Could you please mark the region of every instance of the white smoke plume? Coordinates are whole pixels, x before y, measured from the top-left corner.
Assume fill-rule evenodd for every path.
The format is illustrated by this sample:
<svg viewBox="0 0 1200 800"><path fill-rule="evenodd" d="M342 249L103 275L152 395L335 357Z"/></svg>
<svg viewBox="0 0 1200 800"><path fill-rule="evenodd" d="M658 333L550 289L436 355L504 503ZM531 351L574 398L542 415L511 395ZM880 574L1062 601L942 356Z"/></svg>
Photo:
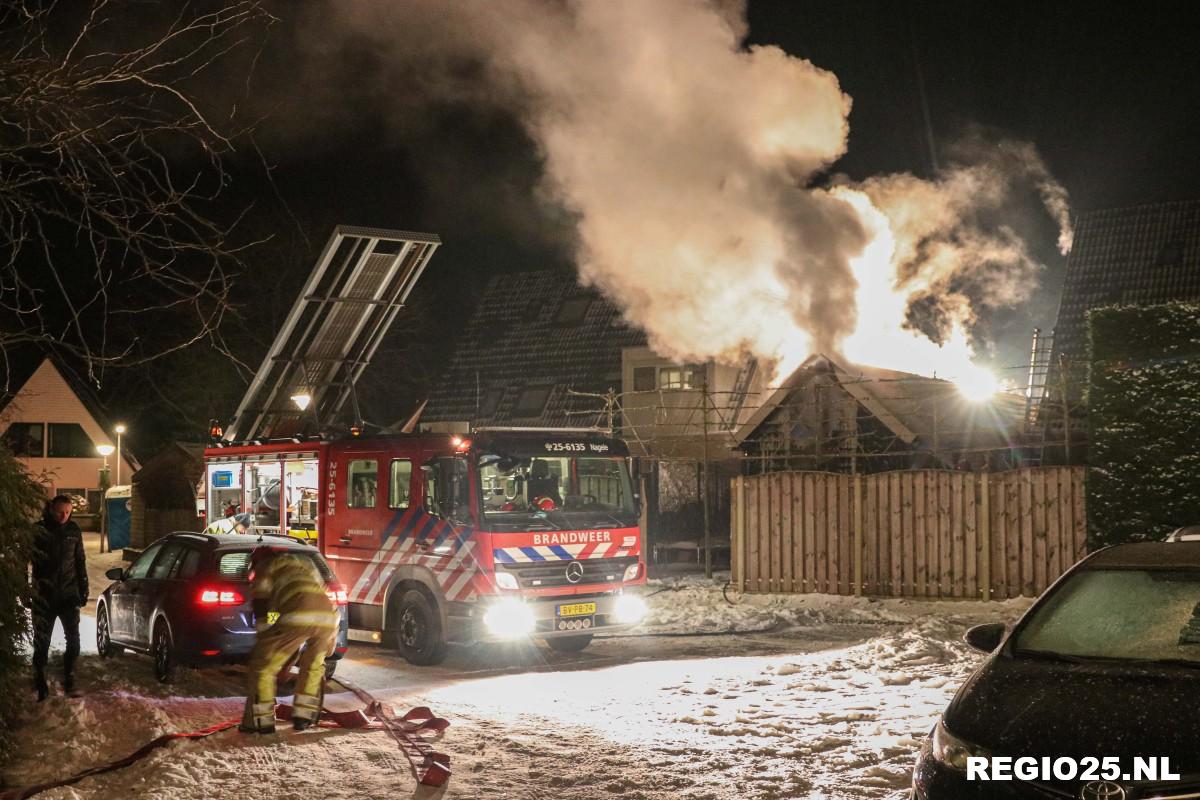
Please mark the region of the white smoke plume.
<svg viewBox="0 0 1200 800"><path fill-rule="evenodd" d="M741 4L700 0L504 0L410 0L399 4L381 1L330 7L358 35L401 50L411 46L436 59L477 59L489 88L471 101L505 104L517 112L544 159L544 188L576 217L579 274L620 305L629 321L646 331L655 350L684 362L714 358L733 363L752 353L787 371L813 352L841 352L859 362L950 376L970 365L969 329L979 309L1020 303L1035 286L1039 267L1015 232L981 222L984 212L1001 206L1017 185L1034 188L1061 227L1060 247L1070 248L1067 194L1051 177L1031 145L1003 143L985 160L948 169L931 182L900 174L821 189L822 175L846 151L851 103L833 74L772 46L743 47L746 19Z"/></svg>

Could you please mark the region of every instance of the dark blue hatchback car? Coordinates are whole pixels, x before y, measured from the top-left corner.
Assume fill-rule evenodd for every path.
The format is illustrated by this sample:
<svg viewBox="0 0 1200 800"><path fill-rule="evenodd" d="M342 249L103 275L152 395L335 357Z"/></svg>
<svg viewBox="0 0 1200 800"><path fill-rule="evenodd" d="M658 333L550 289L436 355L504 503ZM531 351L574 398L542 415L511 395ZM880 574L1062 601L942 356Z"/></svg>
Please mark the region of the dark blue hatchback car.
<svg viewBox="0 0 1200 800"><path fill-rule="evenodd" d="M339 611L339 631L334 653L326 660L326 672L329 676L347 649L348 626L345 591L320 553L312 546L284 536L219 535L181 532L168 535L153 543L128 569L114 568L105 575L114 582L98 598L96 613L97 649L101 656L109 657L127 649L152 655L155 675L161 682L171 681L178 665L202 666L210 664L244 662L254 645L255 630L249 573L253 549L265 544L310 558L326 581L329 595Z"/></svg>

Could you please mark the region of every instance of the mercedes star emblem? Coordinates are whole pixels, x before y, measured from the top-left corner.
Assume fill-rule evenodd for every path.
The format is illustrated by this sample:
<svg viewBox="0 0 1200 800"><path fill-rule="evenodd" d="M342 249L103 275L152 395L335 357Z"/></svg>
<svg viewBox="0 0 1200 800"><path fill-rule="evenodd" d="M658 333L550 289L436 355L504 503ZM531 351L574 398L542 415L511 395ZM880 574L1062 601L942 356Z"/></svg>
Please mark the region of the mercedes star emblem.
<svg viewBox="0 0 1200 800"><path fill-rule="evenodd" d="M1080 800L1125 800L1126 794L1124 789L1118 784L1108 781L1093 781L1084 785L1080 792Z"/></svg>
<svg viewBox="0 0 1200 800"><path fill-rule="evenodd" d="M584 577L584 569L582 564L577 561L572 561L567 565L565 574L568 582L574 584L579 582Z"/></svg>

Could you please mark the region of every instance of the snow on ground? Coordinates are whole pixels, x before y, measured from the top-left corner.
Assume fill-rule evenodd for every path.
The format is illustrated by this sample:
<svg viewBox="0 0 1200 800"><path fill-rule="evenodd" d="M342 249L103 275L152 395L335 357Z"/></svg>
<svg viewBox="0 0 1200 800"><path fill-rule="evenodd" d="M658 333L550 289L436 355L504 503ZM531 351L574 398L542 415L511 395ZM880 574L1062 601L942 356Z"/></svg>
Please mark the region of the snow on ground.
<svg viewBox="0 0 1200 800"><path fill-rule="evenodd" d="M960 641L970 624L1018 617L1029 601L999 603L874 600L817 595L740 597L733 606L721 594L722 581L690 577L652 582L645 590L651 612L643 625L625 635L599 639L581 655L556 654L532 645L455 648L445 666L416 669L377 646L355 644L339 671L401 709L426 704L453 723L439 747L452 758L453 775L445 797L582 798L897 798L904 797L916 751L949 698L980 657ZM233 796L251 782L262 797L413 797L415 785L395 744L382 732L321 731L298 734L287 729L273 737L249 737L232 730L201 741L173 743L130 768L39 795L46 798L203 798ZM29 699L18 752L4 777L10 786L34 782L127 754L160 732L201 728L241 713L243 671L237 668L187 672L171 690L154 682L148 658L126 655L109 661L88 655L81 666L82 698L53 697L40 707ZM330 695L330 706L355 707L352 695ZM729 631L752 632L729 635L678 636Z"/></svg>
<svg viewBox="0 0 1200 800"><path fill-rule="evenodd" d="M746 597L734 607L725 603L717 583L690 578L673 591L655 594L644 630L679 633L691 626L707 630L760 630L771 627L770 635L724 637L724 656L699 659L648 660L585 671L506 675L459 682L427 692L423 698L442 714L470 722L451 731L459 756L456 788L472 788L464 796L589 798L608 793L631 797L748 798L905 798L915 753L955 689L981 658L960 641L965 628L983 621L1014 620L1028 605L1028 600L998 604L883 601L827 596ZM791 654L756 655L764 638L772 645L788 644Z"/></svg>
<svg viewBox="0 0 1200 800"><path fill-rule="evenodd" d="M907 624L928 614L943 614L950 608L957 614L973 614L987 616L1016 614L1028 606L1028 601L1019 599L1006 603L859 598L820 594L780 595L742 595L731 587L723 591L729 577L728 573L718 573L711 579L693 575L648 581L645 592L650 611L637 632L667 633L684 631L705 632L747 631L804 627L826 624Z"/></svg>

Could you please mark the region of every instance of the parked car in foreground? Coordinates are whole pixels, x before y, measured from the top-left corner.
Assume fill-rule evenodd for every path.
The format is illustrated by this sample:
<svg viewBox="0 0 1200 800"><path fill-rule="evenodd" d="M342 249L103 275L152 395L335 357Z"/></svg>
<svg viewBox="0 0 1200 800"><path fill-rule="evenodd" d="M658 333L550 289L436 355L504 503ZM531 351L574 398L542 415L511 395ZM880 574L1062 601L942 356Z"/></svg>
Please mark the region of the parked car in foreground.
<svg viewBox="0 0 1200 800"><path fill-rule="evenodd" d="M1200 585L1200 541L1124 544L1103 549L1082 560L1051 586L1008 632L1002 622L978 626L966 632L966 642L990 655L958 691L921 750L913 777L913 800L971 800L977 798L1057 798L1080 800L1177 800L1200 797ZM984 781L967 777L967 758L992 756L1061 759L1110 758L1118 768L1093 777ZM1170 778L1131 772L1137 758L1169 759Z"/></svg>
<svg viewBox="0 0 1200 800"><path fill-rule="evenodd" d="M152 655L155 675L163 683L172 679L178 665L200 666L246 661L254 644L255 628L249 575L251 555L256 546L266 545L311 559L326 581L329 595L339 611L339 631L335 651L326 661L326 672L330 675L347 649L346 593L317 549L285 536L252 536L241 534L208 534L177 532L156 541L127 569L115 568L105 574L113 582L98 598L96 612L97 648L102 657L111 657L126 649Z"/></svg>

